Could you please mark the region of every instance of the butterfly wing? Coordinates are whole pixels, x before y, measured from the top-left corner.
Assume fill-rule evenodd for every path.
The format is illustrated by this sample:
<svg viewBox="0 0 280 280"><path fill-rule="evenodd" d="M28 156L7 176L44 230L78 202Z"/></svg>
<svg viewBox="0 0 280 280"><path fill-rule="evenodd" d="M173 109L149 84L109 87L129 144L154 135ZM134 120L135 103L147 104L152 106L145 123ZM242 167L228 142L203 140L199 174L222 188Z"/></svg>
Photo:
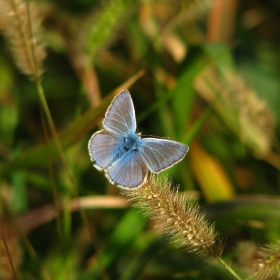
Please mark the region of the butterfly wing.
<svg viewBox="0 0 280 280"><path fill-rule="evenodd" d="M120 134L124 134L129 132L134 133L136 132L136 123L135 112L132 99L130 94L128 90L124 90L114 98L105 115L103 122L104 128L110 131Z"/></svg>
<svg viewBox="0 0 280 280"><path fill-rule="evenodd" d="M143 160L142 156L139 152L131 151L121 157L107 172L106 176L111 183L117 183L120 188L129 189L135 189L141 187L145 182L147 177L148 171L146 164Z"/></svg>
<svg viewBox="0 0 280 280"><path fill-rule="evenodd" d="M128 91L124 90L120 94L116 96L107 110L103 123L105 129L97 132L92 136L88 144L91 160L95 162L95 167L100 170L104 170L107 178L113 183L117 183L119 187L127 189L134 189L139 188L147 179L148 169L154 173L158 173L172 166L176 163L182 160L188 150L187 146L177 142L164 139L148 138L143 138L138 148L129 150L124 153L125 148L122 140L136 132L136 124L135 113L132 99Z"/></svg>
<svg viewBox="0 0 280 280"><path fill-rule="evenodd" d="M93 134L91 138L88 143L88 148L91 159L91 160L95 162L95 166L98 170L102 170L108 166L112 161L117 154L119 150L120 139L118 134L115 134L110 132L106 130L102 130Z"/></svg>
<svg viewBox="0 0 280 280"><path fill-rule="evenodd" d="M149 138L142 138L142 155L146 163L149 170L153 173L158 173L172 166L183 159L189 148L183 144L178 142L165 139Z"/></svg>

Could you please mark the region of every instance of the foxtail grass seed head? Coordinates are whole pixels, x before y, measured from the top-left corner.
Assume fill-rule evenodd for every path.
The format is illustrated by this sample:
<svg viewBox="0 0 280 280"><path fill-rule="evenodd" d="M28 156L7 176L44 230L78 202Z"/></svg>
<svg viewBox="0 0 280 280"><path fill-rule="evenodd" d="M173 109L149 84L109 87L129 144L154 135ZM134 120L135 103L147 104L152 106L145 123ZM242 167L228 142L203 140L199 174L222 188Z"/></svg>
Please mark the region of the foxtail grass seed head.
<svg viewBox="0 0 280 280"><path fill-rule="evenodd" d="M246 119L251 124L257 127L270 137L273 137L274 133L274 128L275 126L273 116L270 108L265 100L259 97L254 89L248 85L240 75L235 73L230 74L227 83L220 81L220 91L221 97L229 108L234 107L238 112L240 119Z"/></svg>
<svg viewBox="0 0 280 280"><path fill-rule="evenodd" d="M254 90L243 80L241 76L236 74L232 76L231 89L227 92L227 96L224 98L228 98L228 102L231 102L231 104L236 104L240 111L240 116L248 119L252 123L256 125L266 133L269 137L273 137L274 133L275 124L274 123L274 119L269 106L265 100L260 98Z"/></svg>
<svg viewBox="0 0 280 280"><path fill-rule="evenodd" d="M133 202L135 207L139 208L149 217L154 220L156 227L163 231L177 247L180 247L190 252L198 254L204 254L214 256L220 256L223 249L222 243L214 229L214 226L210 224L205 220L204 215L200 210L198 205L188 200L187 196L178 192L178 190L174 192L171 189L171 183L166 179L164 180L158 179L152 174L147 181L147 183L137 190L133 191L123 191L122 194L128 197Z"/></svg>
<svg viewBox="0 0 280 280"><path fill-rule="evenodd" d="M173 24L178 24L176 25L185 24L192 24L199 19L206 16L210 9L214 1L210 0L202 0L180 1L171 1L165 0L165 7L166 9L168 14L170 14L170 9L175 15L175 11L176 13Z"/></svg>
<svg viewBox="0 0 280 280"><path fill-rule="evenodd" d="M42 19L39 14L39 10L37 8L36 3L30 3L30 6L23 0L0 0L0 15L4 28L4 32L16 65L21 72L33 79L38 80L43 72L43 62L46 55L45 48L42 43L41 36L42 33L40 29Z"/></svg>
<svg viewBox="0 0 280 280"><path fill-rule="evenodd" d="M129 1L119 0L109 0L103 7L99 14L96 18L96 20L91 29L89 33L88 40L88 51L91 61L95 59L98 52L105 47L111 42L114 37L114 32L119 24L124 18L124 12L128 9L129 5Z"/></svg>
<svg viewBox="0 0 280 280"><path fill-rule="evenodd" d="M257 261L257 262L253 267L253 274L261 279L280 279L280 241L279 241L275 244L271 244L261 248L260 249L258 253L260 257Z"/></svg>
<svg viewBox="0 0 280 280"><path fill-rule="evenodd" d="M239 241L236 247L236 254L237 252L236 258L238 263L242 268L242 269L248 273L251 273L253 265L255 264L257 259L259 258L258 251L258 247L254 242L250 241Z"/></svg>

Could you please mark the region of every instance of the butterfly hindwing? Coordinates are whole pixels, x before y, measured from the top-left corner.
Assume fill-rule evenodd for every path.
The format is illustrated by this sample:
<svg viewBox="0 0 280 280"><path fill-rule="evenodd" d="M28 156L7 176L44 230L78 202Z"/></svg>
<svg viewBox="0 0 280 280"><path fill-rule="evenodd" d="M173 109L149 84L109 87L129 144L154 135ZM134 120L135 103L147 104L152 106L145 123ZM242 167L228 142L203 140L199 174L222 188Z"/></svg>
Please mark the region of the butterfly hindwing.
<svg viewBox="0 0 280 280"><path fill-rule="evenodd" d="M178 142L165 139L151 138L142 138L142 155L146 163L149 170L154 173L158 173L172 166L181 160L182 160L188 150L187 146Z"/></svg>
<svg viewBox="0 0 280 280"><path fill-rule="evenodd" d="M122 157L107 171L107 175L108 179L118 184L119 187L127 189L133 189L138 188L145 182L147 175L148 170L146 165L140 153L138 152L130 151Z"/></svg>
<svg viewBox="0 0 280 280"><path fill-rule="evenodd" d="M135 112L132 99L130 94L127 90L123 90L120 94L116 96L107 110L103 123L105 129L121 134L130 133L136 133L136 123Z"/></svg>
<svg viewBox="0 0 280 280"><path fill-rule="evenodd" d="M113 159L114 157L118 152L120 143L120 139L118 135L119 134L114 134L106 130L102 130L97 132L91 137L91 138L88 144L89 153L91 158L91 160L95 162L95 167L100 170L101 170L107 167Z"/></svg>

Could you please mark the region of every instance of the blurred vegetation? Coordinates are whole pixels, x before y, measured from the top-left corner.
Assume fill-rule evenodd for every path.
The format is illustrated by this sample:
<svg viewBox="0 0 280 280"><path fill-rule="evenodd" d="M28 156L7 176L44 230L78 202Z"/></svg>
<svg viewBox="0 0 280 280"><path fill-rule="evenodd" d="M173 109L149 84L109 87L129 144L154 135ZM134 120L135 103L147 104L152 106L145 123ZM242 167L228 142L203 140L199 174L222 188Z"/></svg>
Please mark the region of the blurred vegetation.
<svg viewBox="0 0 280 280"><path fill-rule="evenodd" d="M0 53L0 198L1 207L0 279L13 279L11 262L18 279L123 279L235 279L219 263L179 250L154 226L154 222L132 207L119 189L109 183L104 175L93 167L88 154L87 143L91 135L102 127L101 122L113 96L128 87L133 97L138 123L138 131L145 135L163 136L189 145L190 150L182 162L162 173L192 199L198 201L210 222L215 222L215 228L221 237L226 237L223 257L243 279L250 276L254 279L279 279L280 199L280 151L279 147L280 91L280 1L196 0L181 1L156 0L144 1L106 0L68 1L58 0L30 2L31 25L37 18L36 25L41 25L38 40L46 55L41 48L34 54L39 57L40 67L34 72L24 71L25 64L18 65L24 55L20 40L9 44L9 36L13 36L14 30L7 35L3 13L0 19L1 34ZM257 253L259 247L273 243L279 246L264 250L266 259L271 252L275 258L276 273L256 273L264 268ZM63 154L59 149L42 101L43 95L46 99L60 140ZM7 3L18 3L12 0L1 0L1 7Z"/></svg>

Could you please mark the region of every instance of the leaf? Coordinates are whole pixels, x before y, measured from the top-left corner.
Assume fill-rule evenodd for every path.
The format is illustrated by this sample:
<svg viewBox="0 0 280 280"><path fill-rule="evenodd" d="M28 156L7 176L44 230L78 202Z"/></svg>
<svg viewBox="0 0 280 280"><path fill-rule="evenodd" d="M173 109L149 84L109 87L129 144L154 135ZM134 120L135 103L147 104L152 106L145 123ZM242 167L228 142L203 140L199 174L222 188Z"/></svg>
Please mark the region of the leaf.
<svg viewBox="0 0 280 280"><path fill-rule="evenodd" d="M197 143L193 143L191 147L192 153L190 153L191 165L194 174L196 178L199 183L205 198L207 201L211 202L219 200L224 200L232 198L234 194L234 189L231 182L222 166L219 161L209 154Z"/></svg>
<svg viewBox="0 0 280 280"><path fill-rule="evenodd" d="M181 140L187 129L189 123L191 111L193 107L193 101L195 94L194 85L194 81L199 74L210 64L205 58L204 54L200 53L193 59L182 72L174 88L170 91L170 95L175 96L172 100L173 110L172 112L174 116L173 123L173 129L179 140Z"/></svg>
<svg viewBox="0 0 280 280"><path fill-rule="evenodd" d="M242 224L248 226L253 224L252 221L257 221L263 223L263 228L266 228L266 224L272 221L279 221L280 217L280 201L279 197L275 196L257 195L242 195L237 197L230 200L207 205L204 209L207 213L207 218L215 219L215 223L217 230L221 231L225 231L232 232L233 228L238 227Z"/></svg>
<svg viewBox="0 0 280 280"><path fill-rule="evenodd" d="M143 229L146 223L147 218L142 217L144 216L135 209L131 209L124 214L124 215L106 241L105 247L99 253L100 258L100 262L93 261L93 264L87 272L84 279L90 279L87 277L94 275L94 279L102 279L104 278L99 278L95 275L99 275L100 267L101 264L103 268L106 268L106 272L111 275L110 279L120 279L120 276L112 278L112 270L116 275L116 270L121 260L127 256L128 251L132 247L132 243L134 243Z"/></svg>

